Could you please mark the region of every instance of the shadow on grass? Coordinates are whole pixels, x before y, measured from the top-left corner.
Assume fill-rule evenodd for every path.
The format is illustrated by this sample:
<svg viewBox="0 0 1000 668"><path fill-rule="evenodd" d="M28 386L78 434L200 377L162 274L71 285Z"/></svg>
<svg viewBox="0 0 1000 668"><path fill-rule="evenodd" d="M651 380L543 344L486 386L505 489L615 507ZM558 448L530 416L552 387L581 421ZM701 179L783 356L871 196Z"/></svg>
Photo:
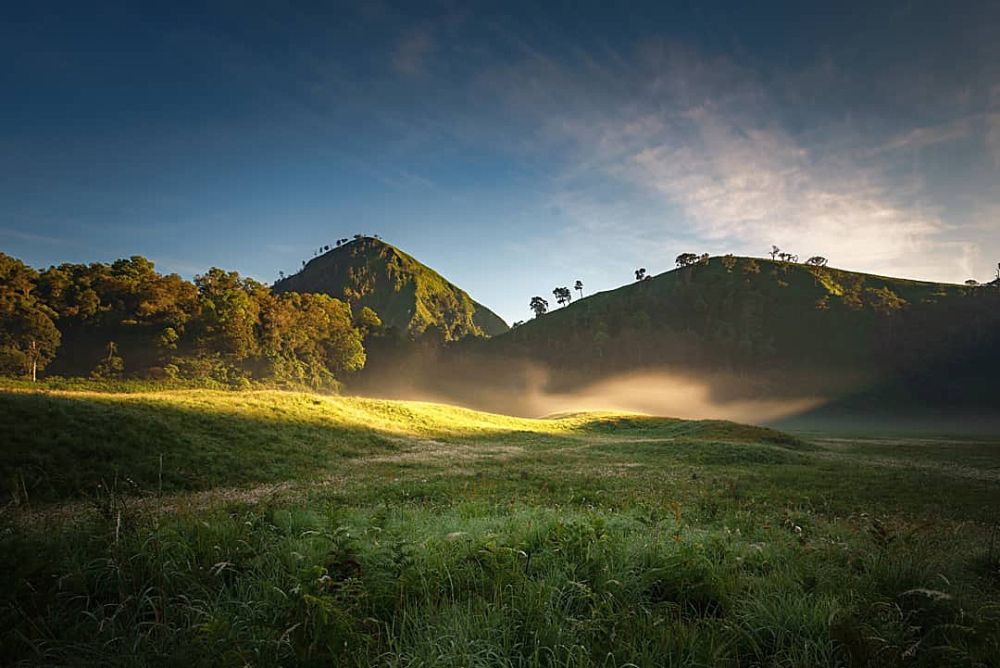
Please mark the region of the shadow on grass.
<svg viewBox="0 0 1000 668"><path fill-rule="evenodd" d="M71 397L48 394L0 392L0 433L5 434L0 461L0 496L36 502L77 497L94 491L99 484L116 485L125 492L202 490L222 485L235 485L324 476L335 472L344 459L367 453L397 450L398 444L368 428L312 422L287 415L257 416L231 412L216 412L142 399L119 400L90 396Z"/></svg>

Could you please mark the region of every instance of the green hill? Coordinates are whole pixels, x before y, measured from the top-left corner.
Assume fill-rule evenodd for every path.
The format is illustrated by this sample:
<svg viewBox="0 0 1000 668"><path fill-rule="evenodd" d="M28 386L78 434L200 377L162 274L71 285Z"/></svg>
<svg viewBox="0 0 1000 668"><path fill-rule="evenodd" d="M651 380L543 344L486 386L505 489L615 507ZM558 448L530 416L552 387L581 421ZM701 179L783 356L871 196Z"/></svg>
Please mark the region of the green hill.
<svg viewBox="0 0 1000 668"><path fill-rule="evenodd" d="M747 397L819 397L828 400L886 386L909 407L948 404L957 410L975 412L998 405L997 393L988 385L1000 370L1000 290L988 286L976 287L906 280L792 263L730 256L715 258L578 300L517 327L506 334L467 348L478 359L488 361L522 359L546 367L549 391L571 391L593 381L635 371L664 371L704 380L717 400Z"/></svg>
<svg viewBox="0 0 1000 668"><path fill-rule="evenodd" d="M371 237L359 237L308 262L300 272L277 282L273 287L276 292L322 293L349 301L352 305L369 307L377 313L385 325L415 337L432 327L440 329L446 340L456 340L468 336L495 336L508 330L507 324L499 317L435 271L392 245Z"/></svg>

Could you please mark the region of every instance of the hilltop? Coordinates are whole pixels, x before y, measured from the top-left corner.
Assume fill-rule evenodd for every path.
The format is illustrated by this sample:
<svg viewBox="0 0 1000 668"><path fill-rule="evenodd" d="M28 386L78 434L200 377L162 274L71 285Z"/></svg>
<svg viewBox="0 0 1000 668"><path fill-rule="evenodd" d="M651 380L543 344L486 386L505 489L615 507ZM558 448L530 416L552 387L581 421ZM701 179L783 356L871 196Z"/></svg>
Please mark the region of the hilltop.
<svg viewBox="0 0 1000 668"><path fill-rule="evenodd" d="M441 331L445 340L457 340L467 336L493 336L507 332L508 326L499 316L475 301L464 291L427 266L395 247L376 238L361 236L335 248L306 263L300 272L278 281L273 288L275 292L322 293L347 301L354 306L369 307L377 313L385 326L417 337L433 326Z"/></svg>
<svg viewBox="0 0 1000 668"><path fill-rule="evenodd" d="M528 322L493 342L491 347L506 352L521 351L554 363L579 365L581 354L600 361L600 367L611 369L666 362L706 368L792 368L803 365L839 368L884 363L887 346L894 347L913 338L901 326L919 317L922 343L951 343L954 332L970 324L962 316L983 316L994 291L955 285L900 279L822 267L745 257L715 258L581 299Z"/></svg>

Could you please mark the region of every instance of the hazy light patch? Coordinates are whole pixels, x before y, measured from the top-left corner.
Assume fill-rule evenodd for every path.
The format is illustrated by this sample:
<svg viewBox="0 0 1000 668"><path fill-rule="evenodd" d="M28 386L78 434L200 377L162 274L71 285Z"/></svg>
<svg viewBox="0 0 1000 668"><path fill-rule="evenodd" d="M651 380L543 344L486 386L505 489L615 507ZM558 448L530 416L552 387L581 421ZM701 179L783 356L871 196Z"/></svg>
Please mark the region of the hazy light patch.
<svg viewBox="0 0 1000 668"><path fill-rule="evenodd" d="M485 364L462 372L434 370L418 367L385 376L365 387L364 394L381 398L453 404L477 410L532 418L564 413L599 411L624 412L689 419L723 419L755 424L761 424L806 412L823 404L827 399L818 396L770 397L757 394L752 396L733 379L721 374L709 374L703 377L673 372L647 370L621 374L586 384L572 391L550 390L550 371L542 365L521 360L508 360L496 366Z"/></svg>
<svg viewBox="0 0 1000 668"><path fill-rule="evenodd" d="M574 393L552 393L536 390L528 395L527 401L536 415L582 411L606 411L635 412L658 416L691 419L722 419L759 424L798 414L819 406L824 400L817 398L782 399L742 399L722 401L712 398L711 387L706 383L682 376L646 372L618 376L590 385Z"/></svg>

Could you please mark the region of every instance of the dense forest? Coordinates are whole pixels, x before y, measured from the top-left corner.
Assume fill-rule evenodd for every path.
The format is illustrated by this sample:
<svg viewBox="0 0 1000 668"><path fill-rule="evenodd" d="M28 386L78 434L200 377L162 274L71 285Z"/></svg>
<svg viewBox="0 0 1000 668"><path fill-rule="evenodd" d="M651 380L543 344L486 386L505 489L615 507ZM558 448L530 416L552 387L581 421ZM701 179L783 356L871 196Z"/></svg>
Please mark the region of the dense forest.
<svg viewBox="0 0 1000 668"><path fill-rule="evenodd" d="M364 306L355 311L343 301L322 294L274 293L269 287L237 273L214 268L190 282L175 274L162 275L147 258L136 256L111 263L65 264L38 271L0 252L0 374L34 376L40 373L101 378L135 377L188 380L237 386L256 380L327 388L336 386L340 378L365 366L364 336L382 326L376 314Z"/></svg>

